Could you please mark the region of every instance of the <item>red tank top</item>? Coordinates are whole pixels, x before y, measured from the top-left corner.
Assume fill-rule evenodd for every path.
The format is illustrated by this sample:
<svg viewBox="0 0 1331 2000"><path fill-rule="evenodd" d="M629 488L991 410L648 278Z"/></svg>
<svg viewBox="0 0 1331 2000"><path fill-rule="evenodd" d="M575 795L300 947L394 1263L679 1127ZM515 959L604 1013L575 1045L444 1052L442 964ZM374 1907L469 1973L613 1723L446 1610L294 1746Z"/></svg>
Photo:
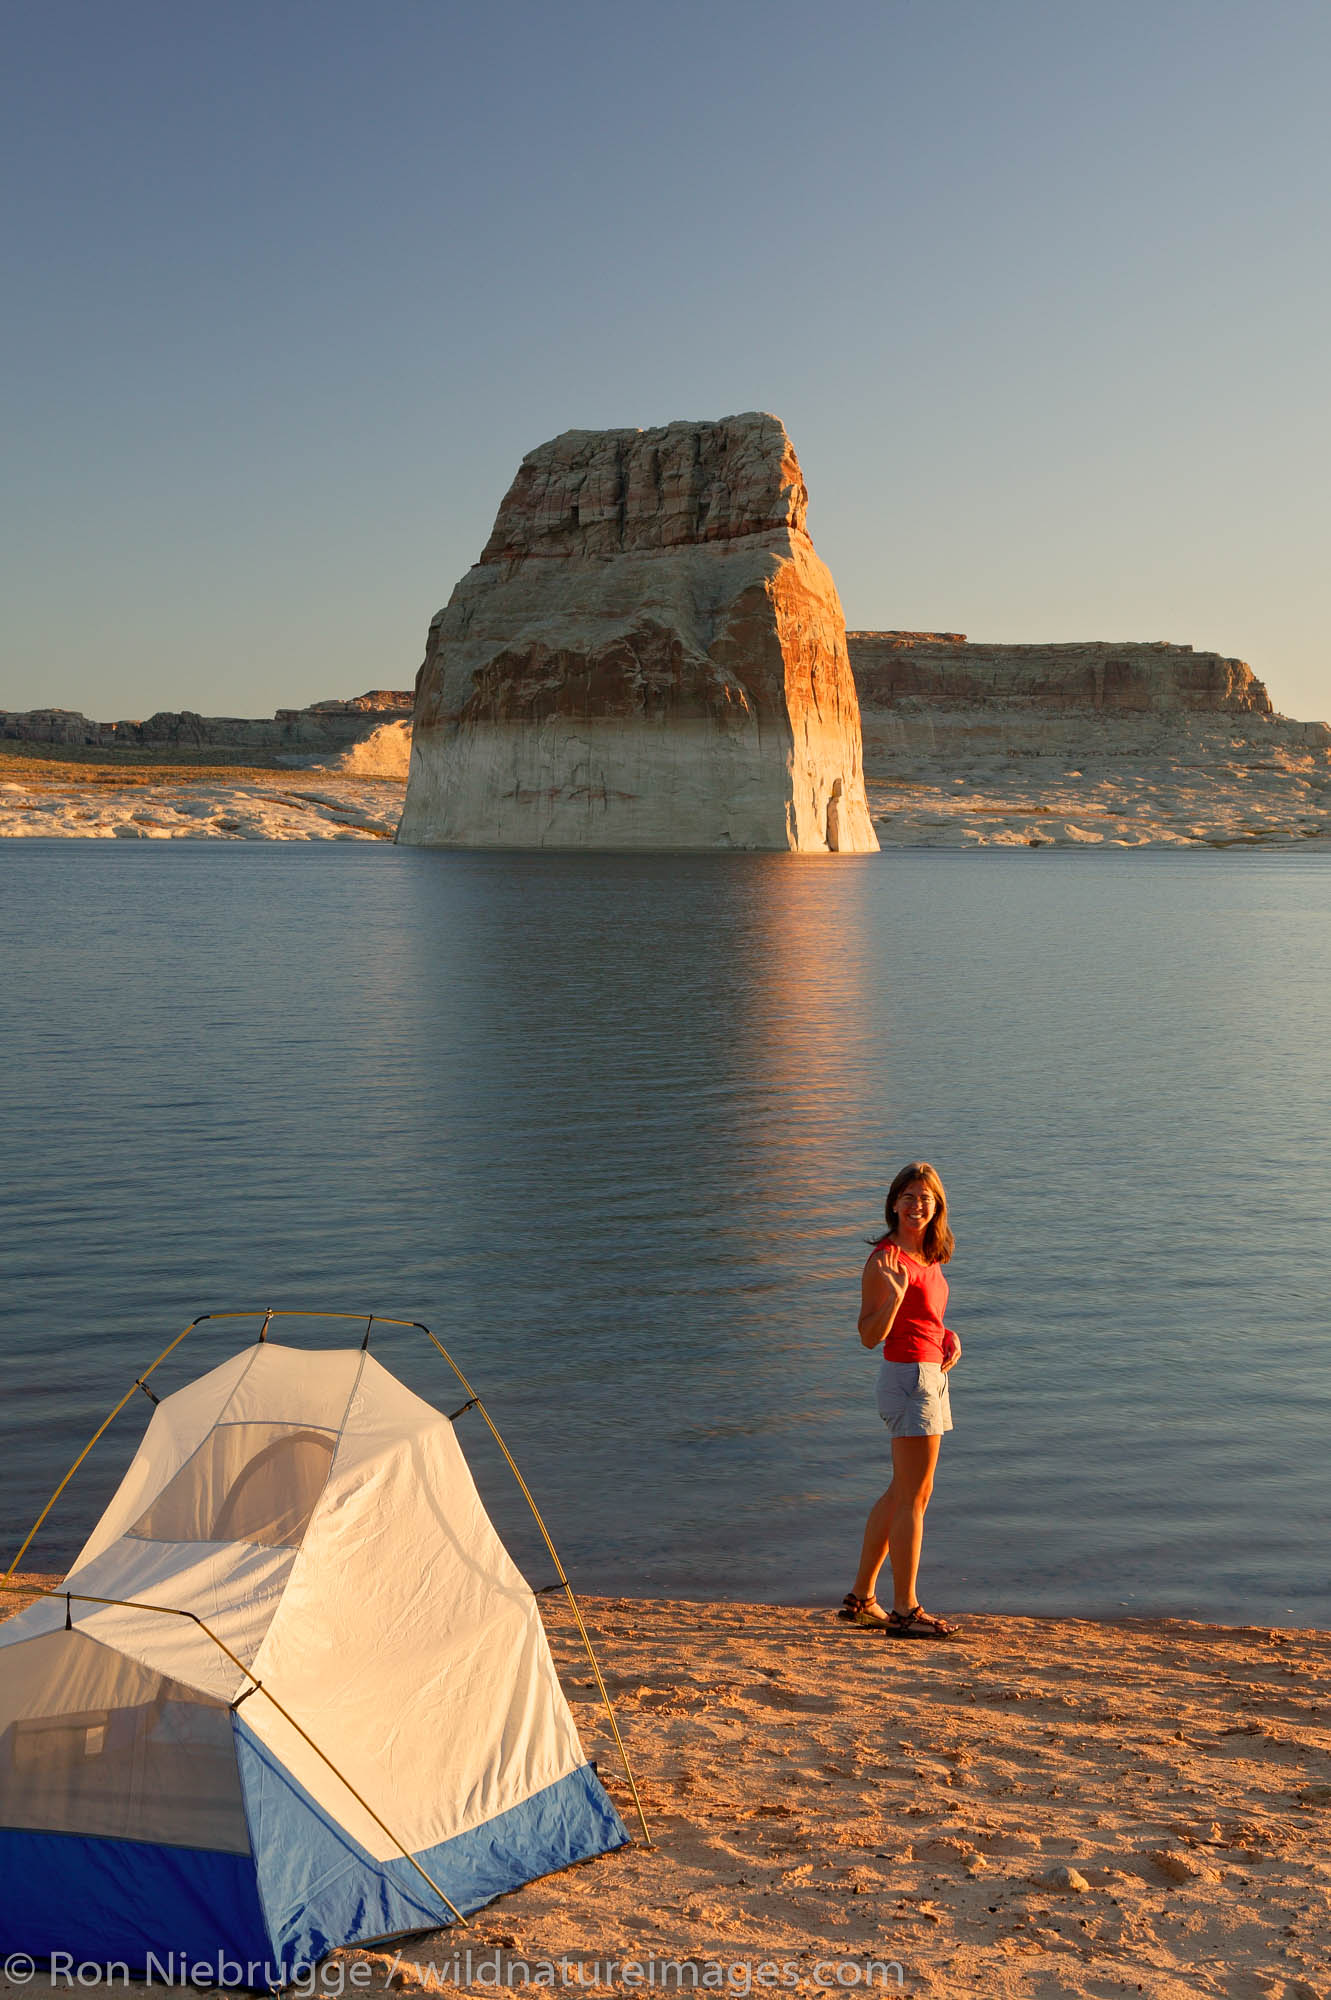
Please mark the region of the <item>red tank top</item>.
<svg viewBox="0 0 1331 2000"><path fill-rule="evenodd" d="M897 1249L910 1280L883 1348L884 1358L894 1362L942 1362L947 1336L943 1320L950 1290L941 1265L925 1263Z"/></svg>

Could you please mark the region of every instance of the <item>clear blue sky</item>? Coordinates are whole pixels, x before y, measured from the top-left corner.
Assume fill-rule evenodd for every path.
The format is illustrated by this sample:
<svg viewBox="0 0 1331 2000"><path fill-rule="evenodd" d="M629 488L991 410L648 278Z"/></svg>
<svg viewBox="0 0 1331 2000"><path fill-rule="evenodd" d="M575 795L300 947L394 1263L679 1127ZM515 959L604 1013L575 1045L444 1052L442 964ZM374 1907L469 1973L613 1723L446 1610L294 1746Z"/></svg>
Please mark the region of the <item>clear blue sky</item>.
<svg viewBox="0 0 1331 2000"><path fill-rule="evenodd" d="M559 431L770 409L787 423L811 489L810 527L855 626L957 629L990 639L1170 638L1248 658L1287 714L1331 715L1327 621L1330 7L1316 0L829 0L817 7L776 0L508 0L501 6L430 0L32 0L7 8L0 130L6 177L2 706L62 705L110 719L172 706L242 715L412 680L430 617L477 554L522 452Z"/></svg>

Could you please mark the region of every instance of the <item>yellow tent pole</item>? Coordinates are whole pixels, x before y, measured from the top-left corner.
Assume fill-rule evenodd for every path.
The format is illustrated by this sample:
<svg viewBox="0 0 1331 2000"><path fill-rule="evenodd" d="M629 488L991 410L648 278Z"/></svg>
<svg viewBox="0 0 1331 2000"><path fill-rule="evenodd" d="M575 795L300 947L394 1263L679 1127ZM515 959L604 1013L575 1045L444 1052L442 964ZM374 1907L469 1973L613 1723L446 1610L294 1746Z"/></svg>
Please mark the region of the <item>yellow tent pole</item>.
<svg viewBox="0 0 1331 2000"><path fill-rule="evenodd" d="M28 1548L68 1484L94 1447L148 1376L175 1350L201 1320L213 1316L205 1314L192 1321L140 1376L113 1409L68 1470L27 1535L5 1574L3 1582L8 1584Z"/></svg>
<svg viewBox="0 0 1331 2000"><path fill-rule="evenodd" d="M429 1328L418 1322L414 1324L429 1338L450 1366L488 1427L505 1458L527 1502L553 1562L572 1611L608 1717L612 1733L621 1757L647 1848L654 1849L631 1764L622 1739L613 1707L576 1597L540 1511L517 1465L483 1402L446 1349Z"/></svg>
<svg viewBox="0 0 1331 2000"><path fill-rule="evenodd" d="M217 1636L197 1614L184 1609L58 1590L46 1590L37 1594L70 1602L75 1601L182 1617L193 1621L253 1685L242 1699L255 1692L261 1692L336 1777L462 1925L467 1928L467 1921L418 1860L284 1706Z"/></svg>

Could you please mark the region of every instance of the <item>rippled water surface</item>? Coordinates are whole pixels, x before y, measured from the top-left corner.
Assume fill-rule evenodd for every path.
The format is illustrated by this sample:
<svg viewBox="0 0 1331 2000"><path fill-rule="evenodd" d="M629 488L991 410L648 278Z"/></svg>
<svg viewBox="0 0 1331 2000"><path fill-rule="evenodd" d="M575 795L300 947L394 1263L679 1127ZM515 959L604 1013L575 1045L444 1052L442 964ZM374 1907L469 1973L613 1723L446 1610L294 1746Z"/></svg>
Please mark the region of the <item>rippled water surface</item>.
<svg viewBox="0 0 1331 2000"><path fill-rule="evenodd" d="M923 1154L945 1175L958 1237L949 1317L965 1342L926 1540L925 1599L946 1611L982 1607L1331 1623L1330 1166L1331 857L1309 854L900 853L862 858L461 855L391 849L122 844L12 842L0 857L4 1282L0 1295L0 1445L5 1563L77 1450L148 1361L200 1311L274 1304L373 1310L431 1324L482 1391L545 1510L571 1574L589 1589L802 1601L840 1598L887 1455L855 1323L860 1262L892 1170ZM150 1409L138 1394L58 1505L23 1566L67 1563L126 1465ZM485 1494L535 1585L552 1572L475 1412L458 1421ZM420 1335L375 1330L379 1358L446 1410L464 1397ZM153 1379L164 1392L225 1357L258 1326L203 1324ZM282 1336L325 1346L362 1331L324 1324Z"/></svg>

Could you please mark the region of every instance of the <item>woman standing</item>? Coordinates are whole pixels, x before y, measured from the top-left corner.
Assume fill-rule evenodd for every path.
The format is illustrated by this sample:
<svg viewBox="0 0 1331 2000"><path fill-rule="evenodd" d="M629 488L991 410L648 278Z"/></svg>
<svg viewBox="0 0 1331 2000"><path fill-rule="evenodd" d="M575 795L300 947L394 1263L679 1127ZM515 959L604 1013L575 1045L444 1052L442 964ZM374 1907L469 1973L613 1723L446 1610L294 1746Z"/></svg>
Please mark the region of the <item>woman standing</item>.
<svg viewBox="0 0 1331 2000"><path fill-rule="evenodd" d="M859 1334L865 1348L884 1348L877 1393L879 1411L892 1437L892 1480L868 1516L858 1573L838 1615L889 1636L938 1639L953 1637L956 1628L924 1611L915 1594L925 1517L943 1433L951 1429L948 1374L962 1353L959 1338L942 1324L949 1290L942 1269L955 1248L942 1182L932 1165L913 1161L894 1177L885 1204L886 1235L876 1242L863 1270ZM883 1561L890 1560L894 1609L885 1612L874 1594Z"/></svg>

